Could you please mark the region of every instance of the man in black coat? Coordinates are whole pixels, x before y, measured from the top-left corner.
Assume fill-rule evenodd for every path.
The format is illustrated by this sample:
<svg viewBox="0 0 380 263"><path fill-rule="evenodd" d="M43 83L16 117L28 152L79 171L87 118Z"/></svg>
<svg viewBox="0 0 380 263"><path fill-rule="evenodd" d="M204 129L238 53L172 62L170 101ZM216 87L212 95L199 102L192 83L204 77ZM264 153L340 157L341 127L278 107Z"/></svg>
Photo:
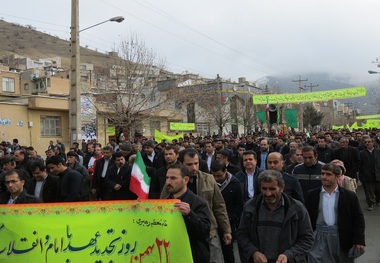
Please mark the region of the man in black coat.
<svg viewBox="0 0 380 263"><path fill-rule="evenodd" d="M268 170L275 170L281 173L283 178L285 182L285 187L283 192L289 195L293 198L300 201L300 202L304 203L304 199L302 189L299 181L298 178L293 175L287 173L283 171L284 164L284 160L282 155L277 152L273 152L268 155L267 160L267 164ZM260 191L258 191L254 194L256 195L260 194Z"/></svg>
<svg viewBox="0 0 380 263"><path fill-rule="evenodd" d="M78 172L66 166L65 161L60 155L54 155L47 160L47 166L50 172L51 173L60 177L60 188L58 202L75 202L82 201L82 195L81 195L83 176Z"/></svg>
<svg viewBox="0 0 380 263"><path fill-rule="evenodd" d="M142 155L145 165L148 166L155 168L157 170L160 168L165 166L164 154L161 152L155 151L155 146L156 146L153 140L147 140L143 145L143 151Z"/></svg>
<svg viewBox="0 0 380 263"><path fill-rule="evenodd" d="M166 183L169 194L168 199L180 199L181 201L174 204L182 214L186 227L189 238L194 263L200 263L209 262L210 258L209 236L210 232L210 222L207 203L200 197L196 195L187 188L187 184L189 180L189 171L183 164L174 164L168 168L166 179Z"/></svg>
<svg viewBox="0 0 380 263"><path fill-rule="evenodd" d="M132 168L126 161L122 152L118 152L114 153L115 166L113 166L108 170L108 174L106 179L106 183L110 193L110 200L137 200L137 195L129 189L130 185L131 173Z"/></svg>
<svg viewBox="0 0 380 263"><path fill-rule="evenodd" d="M315 241L313 246L309 253L308 262L354 262L352 259L348 259L348 251L353 247L360 251L364 250L365 242L365 223L363 214L357 197L355 193L349 190L343 188L338 185L338 177L341 171L339 166L330 163L322 166L321 180L322 186L309 191L306 196L306 207L310 216L312 226L314 231Z"/></svg>
<svg viewBox="0 0 380 263"><path fill-rule="evenodd" d="M107 189L106 180L109 168L115 165L114 161L112 160L113 148L112 146L105 146L102 150L103 157L95 161L94 176L91 187L91 191L93 195L96 199L105 200L109 200L110 196L110 191Z"/></svg>
<svg viewBox="0 0 380 263"><path fill-rule="evenodd" d="M41 200L34 196L28 194L24 188L25 178L24 180L23 173L16 169L7 172L4 177L4 182L6 186L7 191L0 194L0 204L14 204L35 203L40 203Z"/></svg>
<svg viewBox="0 0 380 263"><path fill-rule="evenodd" d="M349 146L349 142L348 138L344 137L343 137L339 140L339 144L340 148L334 151L333 155L333 159L338 159L342 161L343 162L346 169L346 176L357 179L358 177L357 175L359 170L360 160L360 155L358 149L353 147Z"/></svg>
<svg viewBox="0 0 380 263"><path fill-rule="evenodd" d="M164 148L164 155L166 166L159 168L153 176L151 180L151 182L149 192L149 198L152 199L159 199L160 197L161 192L165 184L166 180L166 175L168 167L174 164L178 163L178 159L179 155L177 147L176 147L172 145L169 145Z"/></svg>
<svg viewBox="0 0 380 263"><path fill-rule="evenodd" d="M229 218L232 232L232 236L234 239L236 230L238 228L241 214L243 210L243 204L244 206L242 190L240 182L237 178L227 171L225 164L221 160L217 160L212 162L211 168L211 172L215 179L223 196L226 206L227 211ZM222 249L225 263L234 263L233 241L229 243L222 243ZM221 240L223 240L223 231L219 231L219 235Z"/></svg>
<svg viewBox="0 0 380 263"><path fill-rule="evenodd" d="M229 162L230 155L229 155L228 151L224 150L220 151L219 150L216 154L216 160L223 162L226 167L228 172L233 175L237 174L240 170L238 167Z"/></svg>
<svg viewBox="0 0 380 263"><path fill-rule="evenodd" d="M318 137L318 143L316 147L315 147L317 151L318 156L318 160L324 163L328 163L332 161L333 153L334 152L331 148L327 146L325 139L323 136L319 136L321 137Z"/></svg>
<svg viewBox="0 0 380 263"><path fill-rule="evenodd" d="M47 173L46 168L43 162L38 160L34 161L30 164L30 170L33 176L28 192L29 193L37 197L42 200L42 202L46 203L57 202L58 198L59 190L59 177L51 174Z"/></svg>
<svg viewBox="0 0 380 263"><path fill-rule="evenodd" d="M366 146L364 150L360 151L360 159L361 161L359 171L359 176L360 180L363 185L369 212L370 211L374 210L376 205L380 205L380 149L374 147L375 141L367 135L363 136L363 140Z"/></svg>
<svg viewBox="0 0 380 263"><path fill-rule="evenodd" d="M90 199L90 180L89 173L88 169L79 163L79 156L76 152L72 151L70 151L66 154L67 158L67 166L74 170L78 172L83 176L82 185L82 201L89 201Z"/></svg>

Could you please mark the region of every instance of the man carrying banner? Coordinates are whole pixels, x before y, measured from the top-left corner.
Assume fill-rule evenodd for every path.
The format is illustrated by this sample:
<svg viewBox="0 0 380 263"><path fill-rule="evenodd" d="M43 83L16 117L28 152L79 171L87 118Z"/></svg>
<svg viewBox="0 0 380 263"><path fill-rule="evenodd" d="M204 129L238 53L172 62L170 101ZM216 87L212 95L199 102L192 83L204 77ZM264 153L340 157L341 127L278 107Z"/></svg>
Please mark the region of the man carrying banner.
<svg viewBox="0 0 380 263"><path fill-rule="evenodd" d="M166 189L169 194L166 198L175 199L180 199L180 202L176 202L174 205L179 209L183 216L189 238L194 263L201 263L208 262L210 257L210 249L208 240L210 231L210 219L209 219L207 203L200 197L195 194L186 187L189 180L189 172L187 168L181 164L176 163L168 168L166 178Z"/></svg>
<svg viewBox="0 0 380 263"><path fill-rule="evenodd" d="M231 229L225 203L219 188L213 176L210 174L205 173L199 170L199 159L198 152L194 149L188 148L180 152L179 160L189 171L190 179L189 177L188 187L192 192L201 197L207 202L209 211L211 225L210 236L210 263L224 263L220 240L217 232L218 226L223 232L223 240L226 244L230 244L232 239ZM169 192L166 185L161 194L161 198L165 198Z"/></svg>

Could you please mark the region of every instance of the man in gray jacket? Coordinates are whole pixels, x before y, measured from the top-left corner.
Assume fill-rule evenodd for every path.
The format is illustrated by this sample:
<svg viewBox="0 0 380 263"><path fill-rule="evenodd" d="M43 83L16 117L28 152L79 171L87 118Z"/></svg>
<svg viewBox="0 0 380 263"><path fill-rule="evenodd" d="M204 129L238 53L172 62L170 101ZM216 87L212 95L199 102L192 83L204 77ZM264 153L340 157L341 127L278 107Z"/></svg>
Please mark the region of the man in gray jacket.
<svg viewBox="0 0 380 263"><path fill-rule="evenodd" d="M273 170L269 170L262 172L259 176L259 182L261 190L261 194L250 200L245 204L237 234L237 239L248 261L254 263L276 262L277 263L293 263L306 262L306 256L314 241L312 228L309 216L303 204L287 195L283 193L285 185L284 181L280 172Z"/></svg>

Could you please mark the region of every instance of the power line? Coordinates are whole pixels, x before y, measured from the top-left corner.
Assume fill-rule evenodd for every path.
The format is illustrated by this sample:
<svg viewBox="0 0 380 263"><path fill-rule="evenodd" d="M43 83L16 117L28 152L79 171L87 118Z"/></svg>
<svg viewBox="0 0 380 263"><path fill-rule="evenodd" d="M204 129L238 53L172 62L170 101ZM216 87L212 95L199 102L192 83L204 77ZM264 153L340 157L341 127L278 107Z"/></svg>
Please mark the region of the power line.
<svg viewBox="0 0 380 263"><path fill-rule="evenodd" d="M103 0L97 0L116 9L126 13L127 14L151 26L167 33L177 38L196 46L201 48L207 51L215 54L228 60L232 61L236 63L260 72L267 73L269 73L265 71L260 69L233 59L225 56L215 51L200 45L194 42L189 40L169 31L149 22L126 11L118 7L106 2ZM224 47L234 51L245 57L252 59L250 60L255 60L255 59L237 50L228 47L222 43L200 32L195 29L193 29L182 22L179 22L182 24L207 38L212 40L216 42ZM256 63L260 64L260 63L268 68L275 69L276 71L288 74L293 74L293 73L280 70L274 66L268 66L270 65L260 61L259 62L256 58ZM162 11L160 12L162 12L166 14L166 13ZM175 19L174 17L173 19L169 19L171 20ZM167 14L169 17L170 15Z"/></svg>

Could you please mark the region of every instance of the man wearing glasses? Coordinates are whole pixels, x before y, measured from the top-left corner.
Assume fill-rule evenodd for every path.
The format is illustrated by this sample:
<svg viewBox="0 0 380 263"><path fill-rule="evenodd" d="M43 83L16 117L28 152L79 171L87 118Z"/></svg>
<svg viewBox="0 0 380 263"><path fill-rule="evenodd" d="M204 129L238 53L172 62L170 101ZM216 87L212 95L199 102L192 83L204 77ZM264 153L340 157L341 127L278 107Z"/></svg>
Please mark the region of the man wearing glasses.
<svg viewBox="0 0 380 263"><path fill-rule="evenodd" d="M0 203L3 204L14 204L35 203L39 203L42 201L41 200L34 196L27 194L25 190L24 192L24 187L25 181L21 172L17 170L11 170L6 173L4 178L4 182L8 191L1 193L0 199Z"/></svg>
<svg viewBox="0 0 380 263"><path fill-rule="evenodd" d="M359 168L359 178L363 185L369 212L370 211L374 210L376 205L380 205L380 149L374 147L374 141L369 135L363 136L363 141L365 145L365 149L360 152L360 160L361 160Z"/></svg>

